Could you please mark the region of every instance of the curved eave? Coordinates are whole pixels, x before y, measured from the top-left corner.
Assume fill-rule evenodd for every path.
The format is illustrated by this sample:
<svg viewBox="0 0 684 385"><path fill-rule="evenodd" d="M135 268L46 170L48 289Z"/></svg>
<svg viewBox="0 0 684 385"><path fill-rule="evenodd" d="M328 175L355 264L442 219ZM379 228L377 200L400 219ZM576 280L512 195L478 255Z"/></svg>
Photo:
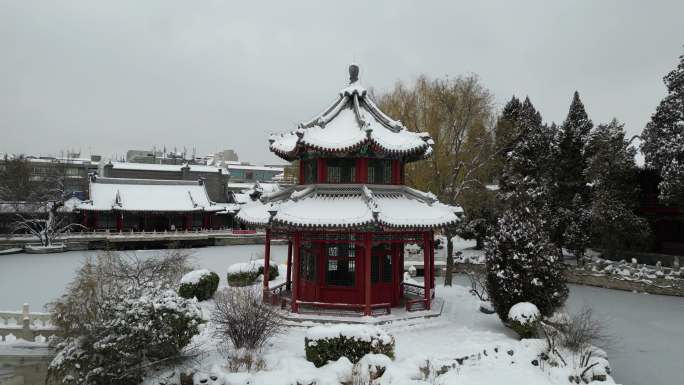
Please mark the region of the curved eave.
<svg viewBox="0 0 684 385"><path fill-rule="evenodd" d="M425 143L417 147L406 149L391 149L384 146L379 142L373 139L366 138L354 144L340 148L324 147L309 143L301 138L294 150L288 152L282 150L271 144L269 150L282 159L289 161L298 160L302 153L308 150L326 153L346 153L355 151L359 149L365 144L370 143L379 152L393 156L402 156L409 157L413 160L419 160L428 158L432 153L430 144Z"/></svg>

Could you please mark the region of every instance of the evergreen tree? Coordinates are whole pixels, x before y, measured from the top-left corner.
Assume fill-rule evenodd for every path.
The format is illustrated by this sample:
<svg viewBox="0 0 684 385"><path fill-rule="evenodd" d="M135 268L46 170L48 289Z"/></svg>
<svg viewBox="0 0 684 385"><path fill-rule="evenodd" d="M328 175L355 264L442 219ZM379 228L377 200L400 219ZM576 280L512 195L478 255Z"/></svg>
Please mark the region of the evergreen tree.
<svg viewBox="0 0 684 385"><path fill-rule="evenodd" d="M498 152L496 158L493 168L494 168L495 178L500 178L506 161L507 154L511 151L518 140L520 135L519 117L523 105L515 95L505 105L501 114L498 118L494 131L495 140L494 147Z"/></svg>
<svg viewBox="0 0 684 385"><path fill-rule="evenodd" d="M573 210L577 208L572 202L588 202L588 191L586 174L587 160L586 146L593 124L587 114L577 91L575 91L567 117L557 133L555 154L553 163L555 167L552 179L551 206L550 213L557 212L551 218L548 229L552 240L559 249L565 245L566 228L577 218L573 218ZM580 195L580 200L575 200L576 195ZM574 231L579 229L576 225Z"/></svg>
<svg viewBox="0 0 684 385"><path fill-rule="evenodd" d="M643 142L642 149L644 153L647 166L657 169L663 179L659 186L661 199L667 202L684 205L684 55L681 55L679 65L664 77L664 82L667 88L668 94L659 104L646 127L642 136Z"/></svg>
<svg viewBox="0 0 684 385"><path fill-rule="evenodd" d="M608 124L600 124L591 135L587 149L589 154L587 172L587 176L592 186L591 227L592 244L597 247L605 249L607 254L612 255L619 249L641 249L647 242L650 235L650 229L646 220L635 213L638 206L639 190L635 160L636 151L625 138L624 125L614 119Z"/></svg>
<svg viewBox="0 0 684 385"><path fill-rule="evenodd" d="M501 199L510 207L516 205L533 206L540 209L547 200L548 190L548 164L552 146L545 128L541 123L542 117L527 97L521 108L518 121L520 132L519 138L512 150L508 152L506 162L500 182Z"/></svg>
<svg viewBox="0 0 684 385"><path fill-rule="evenodd" d="M493 235L485 246L487 281L488 292L493 305L502 321L506 322L508 313L512 306L520 302L530 302L536 305L543 315L551 315L553 311L563 305L568 295L568 291L563 273L564 265L559 263L556 251L545 232L543 222L534 210L514 208L506 210L499 219Z"/></svg>

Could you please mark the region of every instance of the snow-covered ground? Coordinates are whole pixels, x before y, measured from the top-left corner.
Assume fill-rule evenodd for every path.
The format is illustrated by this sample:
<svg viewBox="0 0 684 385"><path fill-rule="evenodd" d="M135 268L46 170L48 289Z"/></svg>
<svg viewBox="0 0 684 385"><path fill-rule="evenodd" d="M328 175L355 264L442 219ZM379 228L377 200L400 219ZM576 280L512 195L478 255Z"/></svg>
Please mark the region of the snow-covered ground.
<svg viewBox="0 0 684 385"><path fill-rule="evenodd" d="M568 306L571 310L580 308L585 303L593 307L596 313L610 328L617 343L607 349L616 381L625 384L670 384L681 383L681 358L684 354L684 330L681 326L684 318L684 298L648 295L571 285ZM438 286L438 295L446 298L445 315L419 326L392 325L387 330L397 338L397 370L414 370L417 360L445 358L454 359L487 349L489 354L496 345L512 347L516 352L512 358L506 354L497 357L488 356L477 364L460 369L459 373L471 373L466 377L449 374L451 384L468 379L469 384L500 382L503 377L508 384L524 383L528 384L549 383L548 375L529 364L532 348L524 346L513 338L511 331L503 327L495 315L487 316L477 311L478 302L461 287L448 289ZM60 294L85 256L94 255L93 251L37 255L23 254L0 256L0 310L19 310L23 302L28 302L34 312ZM221 285L225 285L225 272L231 264L262 258L263 245L246 245L192 249L196 265L219 273ZM305 329L294 328L275 340L276 351L286 349L293 350L287 357L274 353L266 357L272 367L278 369L271 374L287 378L294 364L315 374L316 370L302 359ZM272 258L276 263L285 263L286 245L273 245ZM138 255L150 255L159 251L138 251ZM459 242L456 249L472 246L465 242ZM465 287L466 281L460 276L456 282ZM509 359L517 362L511 365Z"/></svg>

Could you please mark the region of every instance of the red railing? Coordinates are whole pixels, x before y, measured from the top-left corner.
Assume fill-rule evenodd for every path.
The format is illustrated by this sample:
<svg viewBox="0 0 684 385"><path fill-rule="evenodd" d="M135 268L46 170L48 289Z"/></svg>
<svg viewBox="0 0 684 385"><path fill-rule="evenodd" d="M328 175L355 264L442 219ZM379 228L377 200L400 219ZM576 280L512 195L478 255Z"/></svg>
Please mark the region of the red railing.
<svg viewBox="0 0 684 385"><path fill-rule="evenodd" d="M363 313L365 306L364 304L329 303L319 302L301 301L298 300L297 303L298 307L302 306L306 306L316 308L330 309L349 310L357 311ZM385 314L391 314L391 303L379 303L370 305L371 311L379 309L383 309Z"/></svg>

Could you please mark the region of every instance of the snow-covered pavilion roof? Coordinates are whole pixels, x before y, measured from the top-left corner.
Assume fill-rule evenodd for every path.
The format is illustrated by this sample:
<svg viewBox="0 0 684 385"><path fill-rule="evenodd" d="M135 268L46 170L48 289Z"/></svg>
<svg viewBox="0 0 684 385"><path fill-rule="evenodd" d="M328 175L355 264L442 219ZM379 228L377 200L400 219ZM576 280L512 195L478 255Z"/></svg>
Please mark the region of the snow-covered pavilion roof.
<svg viewBox="0 0 684 385"><path fill-rule="evenodd" d="M406 156L418 159L431 155L433 141L428 133L418 133L409 131L400 121L394 120L381 111L375 104L364 87L358 81L358 67L353 64L350 68L350 85L341 90L335 102L320 114L309 121L300 124L297 130L282 134L274 134L269 137L271 151L282 158L290 161L295 160L302 151L310 150L325 152L343 152L355 150L366 144L370 144L375 151L391 155Z"/></svg>
<svg viewBox="0 0 684 385"><path fill-rule="evenodd" d="M460 207L449 206L439 202L433 194L421 192L405 186L385 185L336 185L319 184L313 185L296 186L273 194L265 194L260 200L243 205L236 218L246 224L261 226L268 224L304 228L350 228L369 225L375 225L387 228L404 229L420 229L441 227L455 223L459 220Z"/></svg>
<svg viewBox="0 0 684 385"><path fill-rule="evenodd" d="M89 211L143 211L166 212L191 212L204 211L215 212L225 210L225 208L212 202L209 198L204 185L199 181L160 180L115 178L94 177L90 183L90 199L77 205L77 209Z"/></svg>

